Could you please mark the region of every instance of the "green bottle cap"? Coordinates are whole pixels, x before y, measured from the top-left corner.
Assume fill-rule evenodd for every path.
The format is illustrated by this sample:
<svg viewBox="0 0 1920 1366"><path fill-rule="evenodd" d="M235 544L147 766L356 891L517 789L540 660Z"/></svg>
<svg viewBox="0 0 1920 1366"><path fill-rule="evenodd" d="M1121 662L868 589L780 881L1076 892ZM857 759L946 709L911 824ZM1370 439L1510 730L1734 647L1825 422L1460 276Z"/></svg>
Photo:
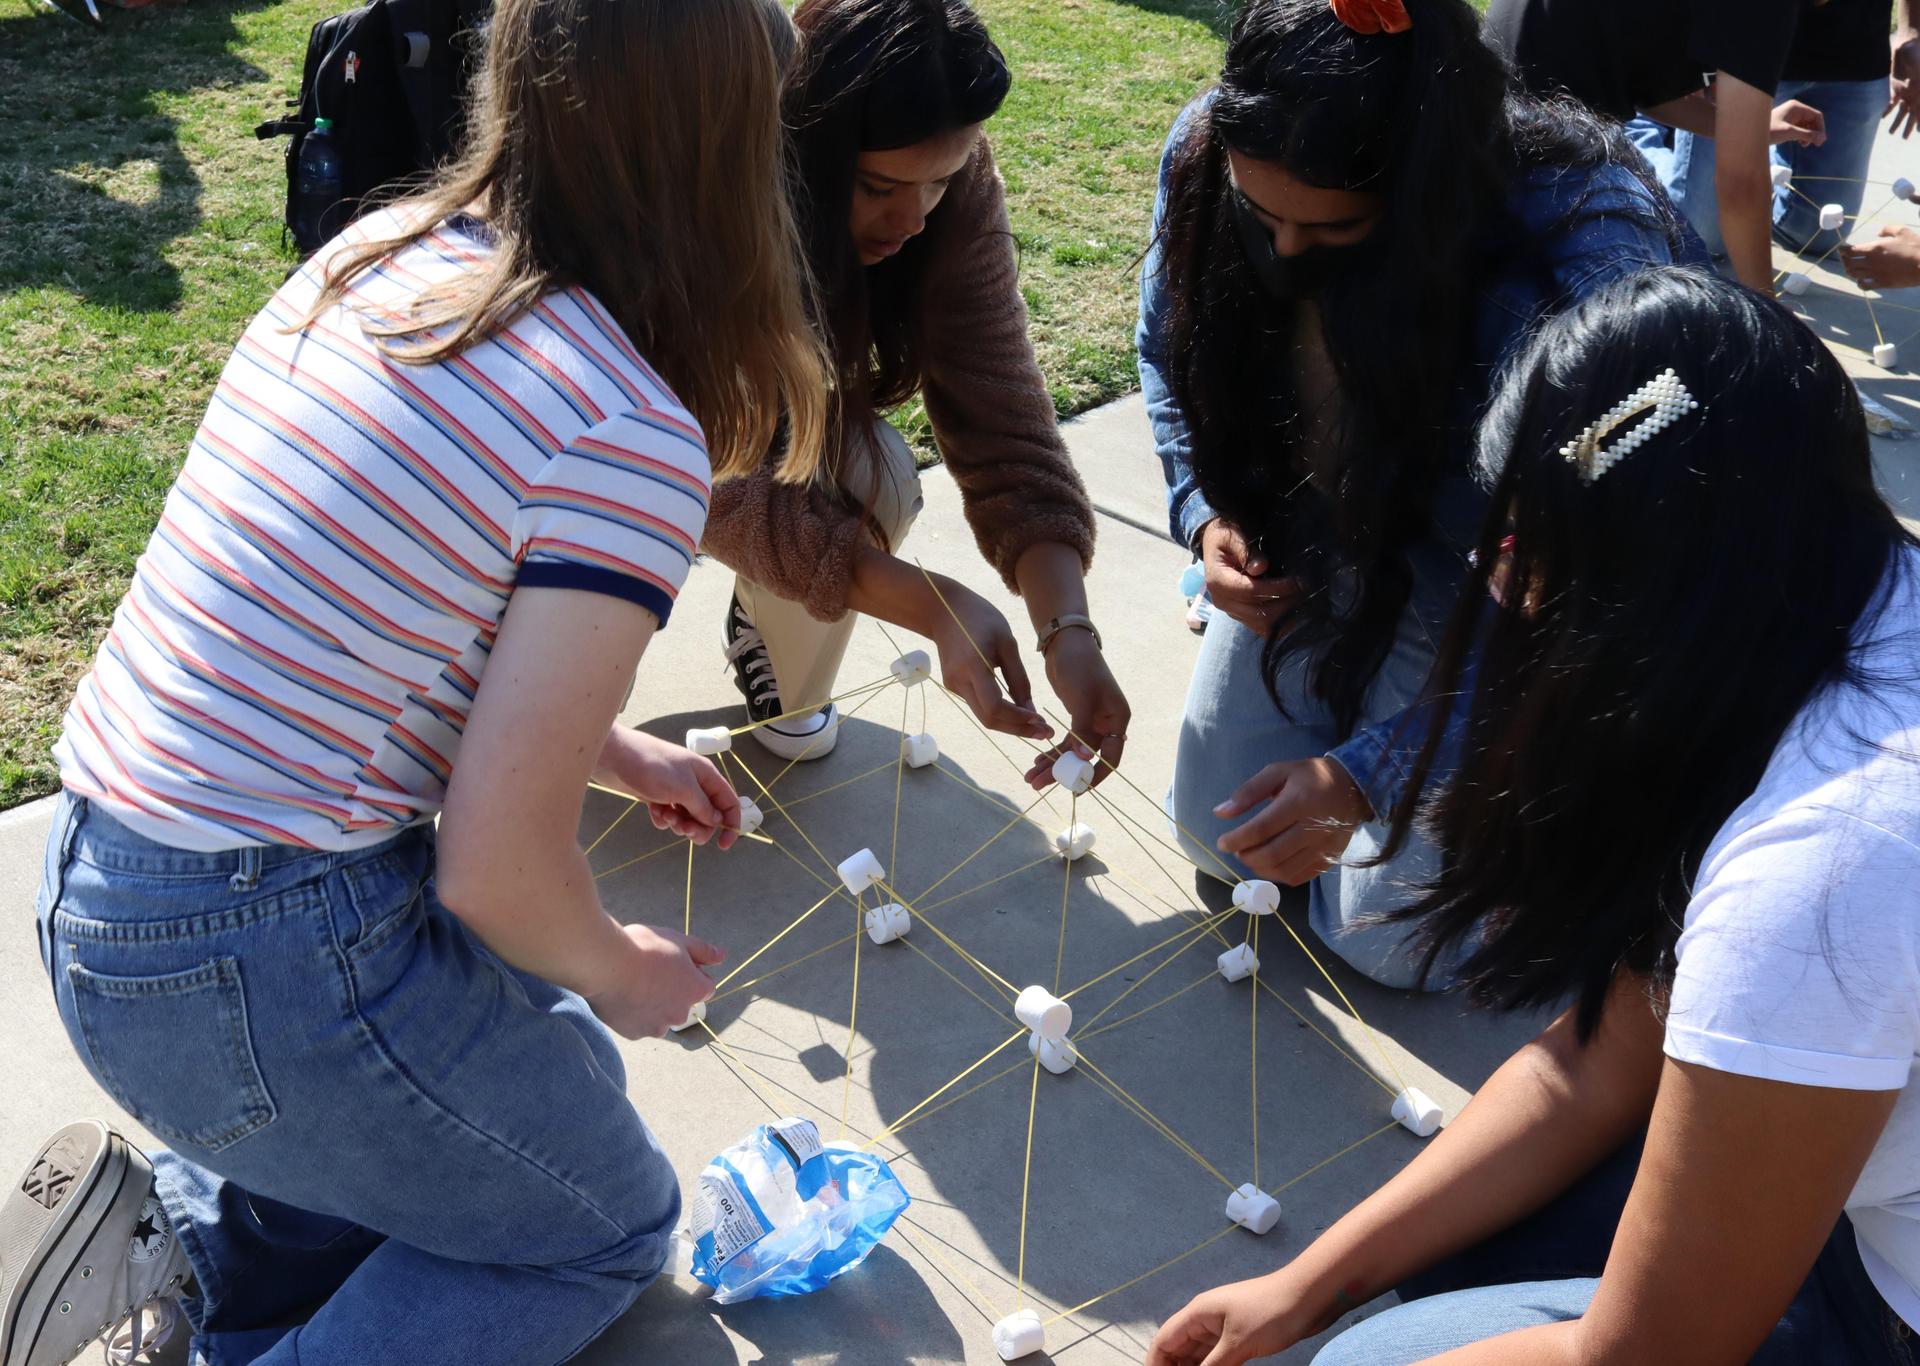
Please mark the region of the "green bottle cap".
<svg viewBox="0 0 1920 1366"><path fill-rule="evenodd" d="M329 131L333 125L333 120L325 117L319 117L315 119L313 126L313 131L318 132Z"/></svg>

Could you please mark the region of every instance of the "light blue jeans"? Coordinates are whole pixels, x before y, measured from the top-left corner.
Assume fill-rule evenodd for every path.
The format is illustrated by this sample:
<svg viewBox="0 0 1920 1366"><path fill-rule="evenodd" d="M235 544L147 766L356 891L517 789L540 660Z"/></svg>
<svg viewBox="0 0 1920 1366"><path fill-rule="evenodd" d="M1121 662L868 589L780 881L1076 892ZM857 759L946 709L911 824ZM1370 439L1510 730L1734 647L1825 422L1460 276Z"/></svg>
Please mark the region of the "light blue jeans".
<svg viewBox="0 0 1920 1366"><path fill-rule="evenodd" d="M1773 191L1774 238L1786 249L1817 257L1831 249L1851 229L1823 230L1818 227L1819 208L1826 203L1839 203L1850 220L1860 212L1873 144L1889 97L1886 79L1868 81L1782 82L1775 95L1775 104L1797 99L1821 111L1825 120L1826 142L1817 147L1786 143L1772 147L1771 164L1792 170L1794 185ZM1636 119L1628 131L1653 163L1674 204L1698 233L1716 262L1725 258L1715 189L1715 140ZM1656 144L1663 136L1670 145L1664 151Z"/></svg>
<svg viewBox="0 0 1920 1366"><path fill-rule="evenodd" d="M1252 875L1236 858L1216 851L1214 840L1249 817L1221 820L1211 809L1262 768L1272 763L1328 755L1342 740L1324 704L1309 691L1307 660L1290 655L1279 683L1286 714L1270 699L1259 670L1263 639L1216 609L1204 635L1188 691L1166 808L1183 849L1201 870ZM1416 832L1391 862L1375 867L1353 866L1375 857L1388 838L1385 825L1369 823L1358 827L1342 861L1309 884L1309 923L1319 938L1357 971L1386 986L1404 988L1419 984L1418 957L1402 945L1411 926L1379 917L1412 901L1418 885L1439 871L1439 852ZM1368 692L1359 724L1361 728L1389 719L1414 704L1427 680L1458 584L1436 557L1428 573L1416 572L1415 599L1403 616L1393 647ZM1424 985L1434 991L1450 985L1453 964L1442 962Z"/></svg>
<svg viewBox="0 0 1920 1366"><path fill-rule="evenodd" d="M578 996L503 965L435 900L432 832L418 827L372 849L337 855L276 846L213 854L179 851L138 836L83 799L62 795L47 848L37 914L42 953L70 1039L101 1086L172 1149L154 1155L159 1192L191 1262L200 1297L187 1303L197 1365L408 1362L410 1366L543 1366L570 1358L620 1315L661 1269L680 1203L674 1173L629 1101L615 1041Z"/></svg>

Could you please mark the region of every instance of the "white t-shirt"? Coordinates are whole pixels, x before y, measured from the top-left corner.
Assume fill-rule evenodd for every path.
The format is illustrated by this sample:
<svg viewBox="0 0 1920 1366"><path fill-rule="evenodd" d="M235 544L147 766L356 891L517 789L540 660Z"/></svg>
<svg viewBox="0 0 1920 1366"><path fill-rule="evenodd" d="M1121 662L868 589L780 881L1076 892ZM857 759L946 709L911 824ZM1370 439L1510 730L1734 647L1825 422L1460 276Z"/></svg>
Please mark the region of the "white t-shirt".
<svg viewBox="0 0 1920 1366"><path fill-rule="evenodd" d="M1845 684L1810 702L1783 737L1754 793L1732 814L1707 851L1681 935L1665 1045L1668 1056L1715 1070L1799 1085L1902 1093L1846 1205L1865 1268L1883 1297L1908 1324L1920 1327L1920 1086L1908 1086L1920 1047L1920 678L1920 554L1904 554L1878 617L1856 631L1857 661L1870 679L1867 693Z"/></svg>

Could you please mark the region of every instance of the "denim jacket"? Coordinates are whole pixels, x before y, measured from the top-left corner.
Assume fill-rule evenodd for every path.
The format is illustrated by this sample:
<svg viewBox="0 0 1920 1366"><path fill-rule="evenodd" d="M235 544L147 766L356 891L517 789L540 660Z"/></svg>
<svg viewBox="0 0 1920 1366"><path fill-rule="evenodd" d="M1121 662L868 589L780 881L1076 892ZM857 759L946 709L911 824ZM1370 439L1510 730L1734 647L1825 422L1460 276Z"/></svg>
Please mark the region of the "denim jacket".
<svg viewBox="0 0 1920 1366"><path fill-rule="evenodd" d="M1618 278L1674 258L1668 238L1656 225L1668 212L1630 171L1614 163L1591 168L1542 166L1522 172L1512 192L1507 215L1490 236L1482 256L1493 263L1481 282L1458 394L1460 432L1430 509L1433 539L1449 549L1464 572L1464 552L1479 534L1487 499L1471 471L1473 427L1492 397L1501 368L1517 353L1543 318ZM1170 161L1189 119L1213 100L1211 91L1182 110L1163 149L1153 221L1153 242L1143 262L1136 339L1141 384L1167 488L1170 531L1179 542L1196 549L1200 531L1216 514L1201 491L1191 465L1189 429L1166 376L1167 287L1160 257ZM1426 733L1430 713L1420 704L1355 734L1328 755L1347 769L1382 819L1398 803ZM1467 710L1464 696L1451 707L1445 759Z"/></svg>

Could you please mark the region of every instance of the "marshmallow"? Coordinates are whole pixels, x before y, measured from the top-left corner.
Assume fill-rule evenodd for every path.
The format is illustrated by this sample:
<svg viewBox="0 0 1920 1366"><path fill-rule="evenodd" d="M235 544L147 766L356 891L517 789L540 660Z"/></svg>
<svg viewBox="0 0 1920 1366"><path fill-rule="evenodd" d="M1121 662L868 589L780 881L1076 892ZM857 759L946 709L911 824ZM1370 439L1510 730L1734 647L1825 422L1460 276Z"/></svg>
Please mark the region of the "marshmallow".
<svg viewBox="0 0 1920 1366"><path fill-rule="evenodd" d="M732 746L732 735L726 726L702 729L696 728L687 730L685 738L685 748L698 755L710 757L730 750Z"/></svg>
<svg viewBox="0 0 1920 1366"><path fill-rule="evenodd" d="M1245 1183L1238 1187L1226 1200L1226 1215L1230 1220L1257 1235L1264 1235L1272 1229L1279 1217L1280 1207L1277 1201L1252 1183Z"/></svg>
<svg viewBox="0 0 1920 1366"><path fill-rule="evenodd" d="M1043 1350L1045 1345L1045 1329L1037 1313L1031 1309L1023 1309L1001 1319L992 1327L992 1337L995 1349L1002 1361L1010 1362Z"/></svg>
<svg viewBox="0 0 1920 1366"><path fill-rule="evenodd" d="M764 813L752 799L741 796L740 803L739 830L744 834L751 834L758 831L764 823Z"/></svg>
<svg viewBox="0 0 1920 1366"><path fill-rule="evenodd" d="M1915 193L1915 185L1913 181L1903 176L1895 180L1892 185L1892 193L1898 199L1904 201L1911 201Z"/></svg>
<svg viewBox="0 0 1920 1366"><path fill-rule="evenodd" d="M1218 955L1216 961L1218 970L1227 982L1237 982L1257 972L1261 963L1248 943L1244 942Z"/></svg>
<svg viewBox="0 0 1920 1366"><path fill-rule="evenodd" d="M929 733L902 736L901 752L908 766L916 769L930 766L937 761L939 754L937 742Z"/></svg>
<svg viewBox="0 0 1920 1366"><path fill-rule="evenodd" d="M886 873L884 868L870 849L863 848L840 863L837 868L838 873L848 890L856 896L885 879Z"/></svg>
<svg viewBox="0 0 1920 1366"><path fill-rule="evenodd" d="M1417 1136L1424 1138L1431 1136L1439 1128L1443 1113L1439 1105L1418 1088L1408 1087L1397 1094L1391 1106L1391 1117Z"/></svg>
<svg viewBox="0 0 1920 1366"><path fill-rule="evenodd" d="M869 938L877 945L893 942L907 934L911 928L911 917L906 907L894 902L890 902L868 910L864 916L864 924Z"/></svg>
<svg viewBox="0 0 1920 1366"><path fill-rule="evenodd" d="M1036 1031L1029 1036L1029 1050L1046 1070L1055 1075L1061 1075L1072 1069L1077 1062L1077 1053L1070 1041L1063 1038L1058 1040L1045 1039Z"/></svg>
<svg viewBox="0 0 1920 1366"><path fill-rule="evenodd" d="M1076 861L1091 851L1095 842L1095 833L1091 827L1083 823L1077 823L1055 835L1053 841L1055 850L1070 862Z"/></svg>
<svg viewBox="0 0 1920 1366"><path fill-rule="evenodd" d="M1874 364L1882 369L1892 369L1898 365L1898 353L1897 344L1883 342L1874 347L1872 357Z"/></svg>
<svg viewBox="0 0 1920 1366"><path fill-rule="evenodd" d="M695 1004L681 1023L677 1025L670 1026L670 1032L679 1033L694 1027L706 1019L707 1011L707 1003L703 1001Z"/></svg>
<svg viewBox="0 0 1920 1366"><path fill-rule="evenodd" d="M925 682L930 678L931 661L927 651L915 650L900 656L890 666L890 672L896 681L908 688Z"/></svg>
<svg viewBox="0 0 1920 1366"><path fill-rule="evenodd" d="M1274 882L1263 880L1240 881L1233 890L1232 901L1236 907L1255 915L1271 914L1277 909L1280 898L1280 890Z"/></svg>
<svg viewBox="0 0 1920 1366"><path fill-rule="evenodd" d="M1819 215L1819 227L1824 230L1837 230L1842 226L1845 216L1844 206L1837 204L1826 204L1821 207Z"/></svg>
<svg viewBox="0 0 1920 1366"><path fill-rule="evenodd" d="M1787 188L1792 182L1792 171L1787 165L1774 165L1771 170L1772 185L1776 188Z"/></svg>
<svg viewBox="0 0 1920 1366"><path fill-rule="evenodd" d="M1069 1004L1038 985L1032 985L1021 991L1014 1004L1014 1011L1020 1022L1046 1040L1058 1041L1064 1038L1072 1022L1072 1010Z"/></svg>
<svg viewBox="0 0 1920 1366"><path fill-rule="evenodd" d="M1809 276L1801 272L1789 272L1784 277L1781 284L1782 291L1787 294L1796 296L1806 293L1811 283Z"/></svg>
<svg viewBox="0 0 1920 1366"><path fill-rule="evenodd" d="M1077 795L1086 792L1091 785L1095 774L1095 767L1091 762L1068 750L1058 757L1052 767L1052 775L1057 783L1071 793Z"/></svg>

